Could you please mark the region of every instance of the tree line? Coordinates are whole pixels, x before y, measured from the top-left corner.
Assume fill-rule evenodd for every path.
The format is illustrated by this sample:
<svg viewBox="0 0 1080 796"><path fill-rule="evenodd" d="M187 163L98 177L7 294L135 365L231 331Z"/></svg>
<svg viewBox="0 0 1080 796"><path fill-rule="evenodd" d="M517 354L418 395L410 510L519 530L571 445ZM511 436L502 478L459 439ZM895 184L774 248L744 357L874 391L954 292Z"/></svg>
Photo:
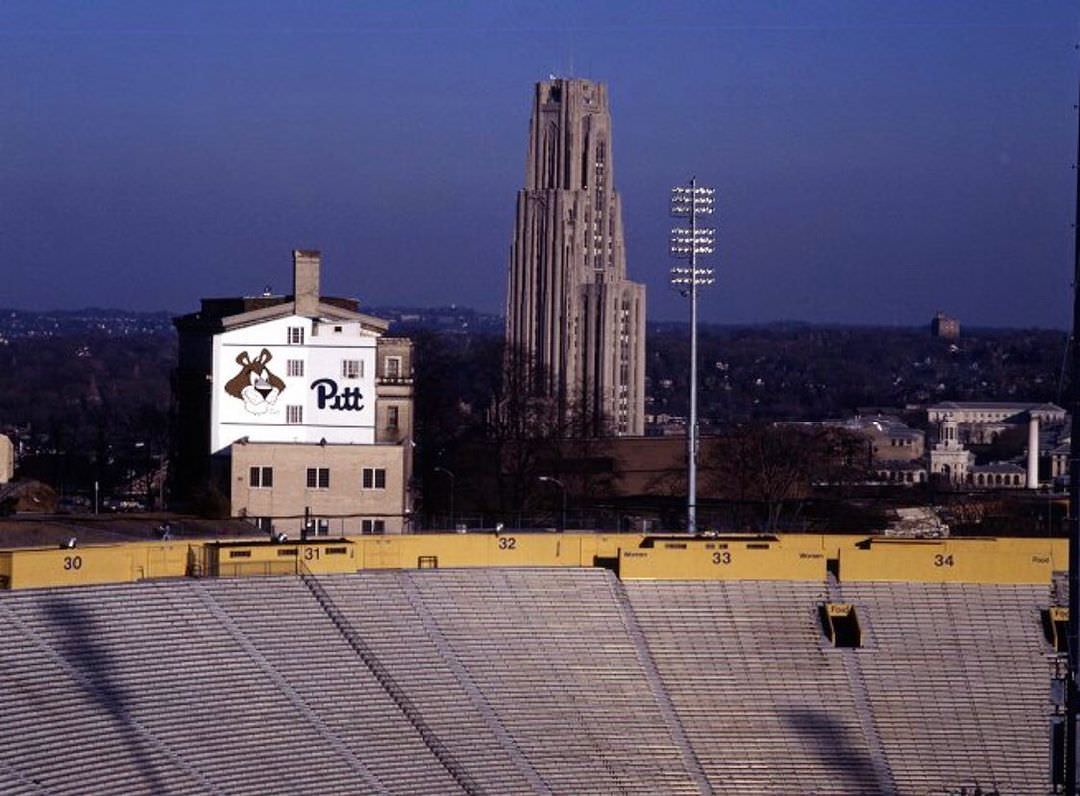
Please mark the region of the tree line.
<svg viewBox="0 0 1080 796"><path fill-rule="evenodd" d="M954 341L936 339L919 329L835 327L780 324L748 327L703 327L700 337L701 372L700 411L706 433L728 442L703 453L704 487L726 501L727 523L766 526L792 521L791 510L808 511L805 489L807 482L843 482L840 472L861 464L845 441L809 439L806 430L764 431L775 421L819 420L849 415L861 406L893 406L948 400L1061 400L1065 333L1051 330L985 330ZM446 330L397 324L391 333L411 337L415 346L416 489L425 515L446 517L451 497L445 469L455 473L456 511L537 512L551 518L560 504L558 489L538 476L560 473L573 487L579 512L593 506L625 515L631 512L606 495L617 472L581 423L559 421L523 387L503 380L505 355L500 335L491 331ZM96 480L104 492L136 488L152 492L151 475L168 446L171 398L170 377L176 361L176 336L164 332L115 336L82 333L43 338L17 338L0 345L0 428L20 445L19 475L43 479L64 494L88 494ZM688 344L685 326L649 324L647 342L647 414L659 417L686 415ZM680 514L677 491L685 489L676 473L668 478L673 517ZM795 447L822 455L782 456ZM778 458L776 469L751 465ZM817 461L813 474L797 469Z"/></svg>

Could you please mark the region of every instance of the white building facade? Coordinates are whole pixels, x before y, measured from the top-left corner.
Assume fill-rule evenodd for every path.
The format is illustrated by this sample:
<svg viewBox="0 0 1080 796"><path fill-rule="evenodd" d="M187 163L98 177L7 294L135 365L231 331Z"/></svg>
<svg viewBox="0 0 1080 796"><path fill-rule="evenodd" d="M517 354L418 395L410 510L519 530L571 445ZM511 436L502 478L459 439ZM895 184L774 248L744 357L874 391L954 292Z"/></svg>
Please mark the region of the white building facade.
<svg viewBox="0 0 1080 796"><path fill-rule="evenodd" d="M214 384L223 386L214 393L211 449L216 453L237 439L247 437L263 442L375 444L375 376L378 333L357 320L312 318L293 314L230 330L214 337Z"/></svg>
<svg viewBox="0 0 1080 796"><path fill-rule="evenodd" d="M408 488L412 461L412 348L408 340L386 337L387 322L357 312L354 301L319 297L319 252L299 251L294 252L294 292L292 296L204 300L202 312L179 318L180 360L177 376L179 482L189 496L198 496L200 489L219 492L228 498L230 515L247 518L268 532L317 535L402 532L408 528L412 505Z"/></svg>

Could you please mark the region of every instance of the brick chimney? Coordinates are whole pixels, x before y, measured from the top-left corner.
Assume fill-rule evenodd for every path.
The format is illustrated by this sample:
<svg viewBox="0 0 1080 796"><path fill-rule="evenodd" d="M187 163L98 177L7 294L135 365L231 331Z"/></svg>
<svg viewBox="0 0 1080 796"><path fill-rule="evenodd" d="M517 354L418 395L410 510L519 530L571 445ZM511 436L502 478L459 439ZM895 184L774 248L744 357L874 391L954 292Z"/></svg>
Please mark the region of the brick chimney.
<svg viewBox="0 0 1080 796"><path fill-rule="evenodd" d="M315 250L293 250L294 266L294 290L295 314L303 316L313 317L318 314L320 266L320 252Z"/></svg>

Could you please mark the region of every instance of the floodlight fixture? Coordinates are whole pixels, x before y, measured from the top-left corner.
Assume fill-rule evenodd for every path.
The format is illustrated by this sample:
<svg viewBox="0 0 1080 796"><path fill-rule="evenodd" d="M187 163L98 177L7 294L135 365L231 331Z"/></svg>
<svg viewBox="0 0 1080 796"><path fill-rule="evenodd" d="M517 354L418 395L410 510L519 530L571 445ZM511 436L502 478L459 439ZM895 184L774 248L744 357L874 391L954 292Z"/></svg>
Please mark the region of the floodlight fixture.
<svg viewBox="0 0 1080 796"><path fill-rule="evenodd" d="M685 267L672 267L671 272L670 284L677 286L687 286L693 284L699 286L714 284L714 272L712 268L700 268L693 269Z"/></svg>
<svg viewBox="0 0 1080 796"><path fill-rule="evenodd" d="M674 257L686 258L693 254L713 254L715 247L715 229L709 228L697 228L693 229L680 227L671 229L670 240L670 252Z"/></svg>
<svg viewBox="0 0 1080 796"><path fill-rule="evenodd" d="M676 217L692 217L698 215L711 215L715 210L715 189L692 185L690 186L678 186L672 189L671 196L671 214Z"/></svg>

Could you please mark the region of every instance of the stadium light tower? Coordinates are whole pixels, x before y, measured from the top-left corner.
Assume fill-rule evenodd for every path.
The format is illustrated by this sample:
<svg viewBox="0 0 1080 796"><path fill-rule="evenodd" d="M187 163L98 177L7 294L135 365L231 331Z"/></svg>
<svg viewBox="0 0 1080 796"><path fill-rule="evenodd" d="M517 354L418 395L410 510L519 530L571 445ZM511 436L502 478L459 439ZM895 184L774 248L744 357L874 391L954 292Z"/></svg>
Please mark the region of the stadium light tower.
<svg viewBox="0 0 1080 796"><path fill-rule="evenodd" d="M690 366L690 414L687 433L688 455L687 531L695 534L697 529L696 510L696 493L698 442L697 396L697 296L699 286L714 284L713 269L698 266L698 255L712 254L715 247L715 228L698 227L697 219L698 215L712 215L715 207L715 189L698 186L695 178L691 178L688 185L673 188L671 194L671 216L678 218L686 218L690 226L672 228L669 251L673 257L688 261L688 266L679 266L671 268L671 283L690 299L690 333L691 337Z"/></svg>

